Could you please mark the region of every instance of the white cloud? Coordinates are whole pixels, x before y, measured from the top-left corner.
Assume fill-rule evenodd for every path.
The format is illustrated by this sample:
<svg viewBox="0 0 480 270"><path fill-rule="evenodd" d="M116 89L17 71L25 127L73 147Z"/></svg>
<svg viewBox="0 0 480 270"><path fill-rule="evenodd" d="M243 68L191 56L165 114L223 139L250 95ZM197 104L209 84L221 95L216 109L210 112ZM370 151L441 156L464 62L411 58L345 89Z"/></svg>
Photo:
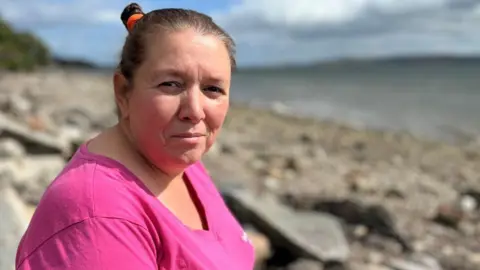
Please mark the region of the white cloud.
<svg viewBox="0 0 480 270"><path fill-rule="evenodd" d="M37 25L68 24L83 25L116 24L121 24L120 15L126 5L136 1L120 0L0 0L1 9L0 14L6 19L18 25L32 26ZM179 0L165 0L161 1L155 0L139 0L138 2L146 11L163 7L174 6Z"/></svg>
<svg viewBox="0 0 480 270"><path fill-rule="evenodd" d="M226 11L212 16L233 35L239 45L240 59L255 58L259 55L263 55L263 61L305 61L346 56L358 57L397 54L448 53L480 53L480 30L477 26L480 21L480 0L294 0L245 0ZM249 46L249 51L241 51L244 45ZM252 54L251 50L259 50L264 52Z"/></svg>
<svg viewBox="0 0 480 270"><path fill-rule="evenodd" d="M212 14L216 21L233 35L238 45L239 63L267 63L291 61L314 61L320 59L347 56L368 56L398 54L429 53L480 53L480 4L480 0L241 0L224 0L235 3L228 8ZM125 33L119 17L128 0L0 0L1 9L0 14L16 26L34 30L41 34L51 46L76 55L90 55L95 52L81 52L82 48L92 49L97 45L99 54L109 51L119 50L121 41ZM167 1L145 0L139 2L147 10L169 6L188 6L189 1L183 0ZM91 47L88 42L96 45Z"/></svg>
<svg viewBox="0 0 480 270"><path fill-rule="evenodd" d="M216 14L218 19L223 21L227 21L233 24L236 22L254 18L262 21L266 24L285 26L289 27L347 23L360 18L366 15L370 12L375 12L378 14L395 14L428 9L441 8L448 4L448 0L244 0L239 4L235 5L227 12L223 14Z"/></svg>
<svg viewBox="0 0 480 270"><path fill-rule="evenodd" d="M63 1L57 0L48 1L28 0L1 0L0 3L2 7L0 14L7 20L17 25L28 27L33 26L59 24L90 24L109 23L114 22L118 23L120 14L122 10L121 2L109 0L104 1L90 0L79 0L71 1L67 0Z"/></svg>

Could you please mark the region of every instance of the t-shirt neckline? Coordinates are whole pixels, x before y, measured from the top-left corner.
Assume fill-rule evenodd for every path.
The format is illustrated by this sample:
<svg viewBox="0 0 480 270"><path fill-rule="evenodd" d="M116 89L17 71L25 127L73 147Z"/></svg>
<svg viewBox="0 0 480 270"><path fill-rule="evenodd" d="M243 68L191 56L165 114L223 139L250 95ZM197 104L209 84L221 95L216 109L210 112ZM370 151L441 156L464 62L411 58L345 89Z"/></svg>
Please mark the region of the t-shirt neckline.
<svg viewBox="0 0 480 270"><path fill-rule="evenodd" d="M199 203L203 210L207 224L209 230L198 229L194 229L186 225L157 198L144 183L141 179L123 164L115 159L100 154L92 153L88 148L88 144L90 140L80 145L78 152L81 158L90 160L110 166L115 167L125 173L134 180L136 184L150 196L154 199L155 203L159 205L162 212L161 214L167 215L169 219L173 219L178 225L183 227L192 234L211 240L218 240L218 236L215 232L214 225L212 221L208 204L203 203L204 195L200 190L196 182L191 180L192 178L192 174L191 170L194 165L192 165L185 170L186 180L192 186Z"/></svg>

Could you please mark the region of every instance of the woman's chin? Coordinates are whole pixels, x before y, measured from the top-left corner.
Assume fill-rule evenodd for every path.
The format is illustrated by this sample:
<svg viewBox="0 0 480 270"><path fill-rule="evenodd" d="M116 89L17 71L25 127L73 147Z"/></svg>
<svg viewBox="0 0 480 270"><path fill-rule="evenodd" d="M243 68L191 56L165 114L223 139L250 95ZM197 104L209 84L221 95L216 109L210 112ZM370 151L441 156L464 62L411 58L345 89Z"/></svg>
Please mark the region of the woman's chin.
<svg viewBox="0 0 480 270"><path fill-rule="evenodd" d="M171 152L170 155L173 160L175 160L175 163L178 163L182 165L188 166L195 163L200 160L203 156L205 152L205 151L204 147L197 147L184 151L179 151L179 149L178 148L175 152Z"/></svg>

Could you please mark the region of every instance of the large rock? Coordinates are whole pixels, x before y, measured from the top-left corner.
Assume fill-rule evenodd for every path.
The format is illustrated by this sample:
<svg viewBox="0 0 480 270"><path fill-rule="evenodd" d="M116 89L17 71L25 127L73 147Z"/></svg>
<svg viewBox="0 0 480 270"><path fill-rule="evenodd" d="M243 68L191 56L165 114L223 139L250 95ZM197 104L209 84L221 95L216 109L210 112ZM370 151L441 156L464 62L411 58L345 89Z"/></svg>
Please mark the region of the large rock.
<svg viewBox="0 0 480 270"><path fill-rule="evenodd" d="M266 195L262 196L258 196L244 189L223 189L223 195L228 205L241 222L246 222L251 224L268 237L270 238L273 247L280 247L288 249L295 256L327 262L345 262L349 256L349 246L339 221L333 215L310 212L297 212L280 203L276 198Z"/></svg>
<svg viewBox="0 0 480 270"><path fill-rule="evenodd" d="M65 161L61 156L55 155L37 155L33 156L28 156L21 159L10 159L0 160L0 172L7 173L12 176L9 180L11 186L15 188L24 202L34 205L38 204L39 201L45 190L54 178L58 175L65 165Z"/></svg>
<svg viewBox="0 0 480 270"><path fill-rule="evenodd" d="M27 153L34 154L61 154L65 156L71 153L70 144L67 140L63 140L60 136L56 136L48 133L29 128L28 126L11 119L0 113L0 138L13 138L25 146Z"/></svg>
<svg viewBox="0 0 480 270"><path fill-rule="evenodd" d="M28 225L29 219L29 214L25 206L22 201L13 189L8 184L9 181L6 177L11 177L4 173L0 174L0 215L2 219L0 223L0 270L9 270L14 269L14 267L16 252L20 239Z"/></svg>

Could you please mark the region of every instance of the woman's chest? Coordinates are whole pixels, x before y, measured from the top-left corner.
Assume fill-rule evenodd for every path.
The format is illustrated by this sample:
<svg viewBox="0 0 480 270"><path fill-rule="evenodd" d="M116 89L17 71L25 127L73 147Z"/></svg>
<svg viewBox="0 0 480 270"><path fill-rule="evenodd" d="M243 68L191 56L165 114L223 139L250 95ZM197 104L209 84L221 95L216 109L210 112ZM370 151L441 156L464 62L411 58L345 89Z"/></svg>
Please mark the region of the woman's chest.
<svg viewBox="0 0 480 270"><path fill-rule="evenodd" d="M165 270L172 270L176 269L189 270L222 270L226 269L233 270L249 270L253 269L254 261L254 251L252 246L245 240L240 240L239 242L222 239L218 241L206 243L200 248L196 247L194 248L183 245L179 245L176 251L169 254L169 258L164 258L160 263L160 269Z"/></svg>
<svg viewBox="0 0 480 270"><path fill-rule="evenodd" d="M254 250L253 246L242 227L232 215L228 209L219 203L214 209L209 208L208 218L210 225L210 231L191 230L186 228L173 228L167 232L163 232L165 240L162 249L163 256L159 259L160 270L168 270L181 269L186 270L249 270L253 269L254 261Z"/></svg>

